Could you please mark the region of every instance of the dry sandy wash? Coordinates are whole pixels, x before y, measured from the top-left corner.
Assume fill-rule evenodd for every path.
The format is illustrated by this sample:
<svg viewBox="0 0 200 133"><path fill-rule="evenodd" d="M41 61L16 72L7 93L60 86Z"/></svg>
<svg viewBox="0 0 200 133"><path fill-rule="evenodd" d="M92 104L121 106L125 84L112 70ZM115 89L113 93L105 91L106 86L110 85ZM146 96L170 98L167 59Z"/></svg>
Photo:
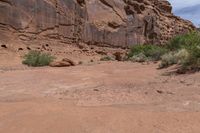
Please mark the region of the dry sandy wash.
<svg viewBox="0 0 200 133"><path fill-rule="evenodd" d="M67 68L51 68L47 67L41 68L28 68L23 66L13 67L0 67L0 133L200 133L200 73L185 75L166 75L167 70L157 70L157 64L151 64L147 65L127 62L102 62L88 65L83 65Z"/></svg>

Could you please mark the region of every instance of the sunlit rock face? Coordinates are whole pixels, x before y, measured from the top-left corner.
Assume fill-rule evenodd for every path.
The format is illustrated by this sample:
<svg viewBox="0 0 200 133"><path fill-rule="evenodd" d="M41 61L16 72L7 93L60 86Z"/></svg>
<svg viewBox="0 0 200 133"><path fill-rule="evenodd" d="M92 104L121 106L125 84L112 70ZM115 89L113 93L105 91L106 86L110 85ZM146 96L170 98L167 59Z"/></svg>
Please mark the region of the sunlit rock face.
<svg viewBox="0 0 200 133"><path fill-rule="evenodd" d="M49 40L53 43L56 39L55 45L59 43L70 44L85 43L99 46L118 47L126 48L136 44L152 43L155 44L163 44L172 37L177 34L181 34L195 28L192 23L175 16L171 13L172 9L171 5L166 0L0 0L0 41L8 42L11 40L26 44L32 42L40 42L44 40Z"/></svg>

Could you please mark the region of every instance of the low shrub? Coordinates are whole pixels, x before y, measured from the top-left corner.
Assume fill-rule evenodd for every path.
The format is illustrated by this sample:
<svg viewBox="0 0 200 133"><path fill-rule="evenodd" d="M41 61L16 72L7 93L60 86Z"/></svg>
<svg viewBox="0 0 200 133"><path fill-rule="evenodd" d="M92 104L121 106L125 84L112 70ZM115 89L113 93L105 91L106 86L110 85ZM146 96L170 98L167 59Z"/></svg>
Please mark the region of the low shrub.
<svg viewBox="0 0 200 133"><path fill-rule="evenodd" d="M164 46L163 47L154 45L139 45L133 46L128 54L128 59L135 62L155 61L161 60L159 67L162 68L168 67L175 64L181 65L179 70L196 70L200 70L200 32L196 31L194 31L183 35L179 35L173 38Z"/></svg>
<svg viewBox="0 0 200 133"><path fill-rule="evenodd" d="M166 46L167 46L167 50L168 49L171 51L176 51L180 49L185 48L187 49L188 47L193 46L200 44L200 33L198 32L191 32L183 35L179 35L173 38L168 42Z"/></svg>
<svg viewBox="0 0 200 133"><path fill-rule="evenodd" d="M137 55L132 56L129 60L133 61L134 62L143 62L148 61L148 58L142 53L140 53Z"/></svg>
<svg viewBox="0 0 200 133"><path fill-rule="evenodd" d="M170 53L167 53L161 57L161 63L159 64L159 68L165 68L175 64L178 62L176 56L175 58L175 54L172 52L168 52Z"/></svg>
<svg viewBox="0 0 200 133"><path fill-rule="evenodd" d="M129 57L130 59L134 57L141 56L142 54L147 58L149 59L147 60L157 61L161 59L161 56L165 54L168 50L165 48L160 46L152 45L136 45L132 47L128 55L128 59Z"/></svg>
<svg viewBox="0 0 200 133"><path fill-rule="evenodd" d="M174 51L167 54L162 57L160 67L167 67L174 64L178 64L181 66L180 69L181 70L187 71L188 70L200 70L200 33L198 32L192 32L184 35L180 35L174 38L168 43L167 47L169 50L170 51Z"/></svg>
<svg viewBox="0 0 200 133"><path fill-rule="evenodd" d="M29 53L24 56L24 59L22 63L26 65L35 67L42 66L46 66L50 64L55 58L49 54L45 53L42 53L38 51L30 51Z"/></svg>
<svg viewBox="0 0 200 133"><path fill-rule="evenodd" d="M199 45L188 47L188 49L187 49L189 54L188 58L182 63L182 67L185 69L192 70L200 70L200 43Z"/></svg>
<svg viewBox="0 0 200 133"><path fill-rule="evenodd" d="M176 58L177 62L177 64L180 64L181 65L186 63L189 58L190 55L189 52L185 49L184 48L175 53L175 57L173 58Z"/></svg>

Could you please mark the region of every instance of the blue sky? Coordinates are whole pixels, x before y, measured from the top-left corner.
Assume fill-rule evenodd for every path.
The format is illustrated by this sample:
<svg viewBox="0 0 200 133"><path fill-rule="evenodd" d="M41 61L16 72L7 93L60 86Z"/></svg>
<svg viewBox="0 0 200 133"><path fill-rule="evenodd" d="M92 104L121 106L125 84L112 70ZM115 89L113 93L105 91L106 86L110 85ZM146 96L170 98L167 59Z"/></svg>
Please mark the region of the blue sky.
<svg viewBox="0 0 200 133"><path fill-rule="evenodd" d="M199 26L200 22L200 0L167 0L172 4L173 8L173 13L174 11L175 15L180 16L185 19L187 19L191 21L197 26Z"/></svg>
<svg viewBox="0 0 200 133"><path fill-rule="evenodd" d="M175 11L176 10L181 9L181 8L191 6L198 4L200 4L200 0L168 0L172 5Z"/></svg>

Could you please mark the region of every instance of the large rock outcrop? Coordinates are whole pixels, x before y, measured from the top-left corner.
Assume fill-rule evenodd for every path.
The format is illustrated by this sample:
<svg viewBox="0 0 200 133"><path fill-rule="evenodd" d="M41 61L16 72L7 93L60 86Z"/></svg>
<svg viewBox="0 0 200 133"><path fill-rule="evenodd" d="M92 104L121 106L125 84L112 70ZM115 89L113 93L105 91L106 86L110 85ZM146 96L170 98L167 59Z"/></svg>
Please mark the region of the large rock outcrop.
<svg viewBox="0 0 200 133"><path fill-rule="evenodd" d="M5 43L12 41L16 41L20 43L27 44L34 42L40 42L46 40L48 40L56 45L58 43L71 44L86 43L91 45L115 47L128 47L135 44L149 43L162 44L168 40L174 35L183 33L195 28L192 23L175 16L171 13L172 7L166 0L0 0L0 40Z"/></svg>

